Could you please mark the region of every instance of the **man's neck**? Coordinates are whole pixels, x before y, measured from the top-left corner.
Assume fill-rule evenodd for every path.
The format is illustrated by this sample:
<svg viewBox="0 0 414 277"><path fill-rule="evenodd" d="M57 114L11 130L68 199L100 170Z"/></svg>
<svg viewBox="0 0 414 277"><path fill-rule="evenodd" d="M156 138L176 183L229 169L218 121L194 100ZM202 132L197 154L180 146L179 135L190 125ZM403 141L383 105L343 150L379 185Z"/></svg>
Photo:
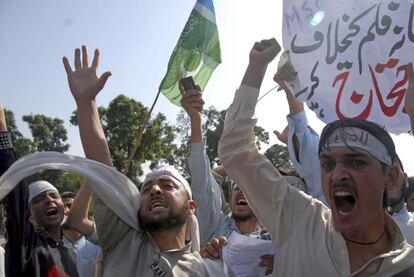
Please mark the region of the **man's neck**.
<svg viewBox="0 0 414 277"><path fill-rule="evenodd" d="M73 243L77 241L81 238L82 235L76 231L74 230L63 230L63 233L66 238L71 242Z"/></svg>
<svg viewBox="0 0 414 277"><path fill-rule="evenodd" d="M379 255L385 253L389 252L392 248L392 239L386 226L385 221L385 212L381 215L371 224L363 231L358 232L351 234L343 235L346 241L350 263L351 269L351 273L356 271L363 267L370 260L374 257ZM356 242L362 242L360 243L354 243ZM369 243L364 245L363 243Z"/></svg>
<svg viewBox="0 0 414 277"><path fill-rule="evenodd" d="M393 206L391 208L390 214L393 215L393 213L397 213L403 209L404 205L404 201L402 199L400 202Z"/></svg>
<svg viewBox="0 0 414 277"><path fill-rule="evenodd" d="M54 227L47 229L46 230L46 231L51 238L57 243L59 243L61 241L62 231L60 226L56 227Z"/></svg>
<svg viewBox="0 0 414 277"><path fill-rule="evenodd" d="M186 224L183 225L183 226L168 230L159 231L153 232L151 234L160 250L165 251L177 249L182 249L185 245L185 236Z"/></svg>
<svg viewBox="0 0 414 277"><path fill-rule="evenodd" d="M258 229L257 222L257 218L253 217L252 217L245 221L236 221L236 225L238 228L241 234L251 233L256 231Z"/></svg>

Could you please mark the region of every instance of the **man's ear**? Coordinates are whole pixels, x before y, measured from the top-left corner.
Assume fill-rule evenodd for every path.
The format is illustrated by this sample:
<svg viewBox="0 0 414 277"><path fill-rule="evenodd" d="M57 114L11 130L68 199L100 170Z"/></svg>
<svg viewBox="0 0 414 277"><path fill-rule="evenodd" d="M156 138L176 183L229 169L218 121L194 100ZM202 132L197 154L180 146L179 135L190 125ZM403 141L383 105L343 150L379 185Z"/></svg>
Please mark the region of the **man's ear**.
<svg viewBox="0 0 414 277"><path fill-rule="evenodd" d="M405 174L399 169L398 165L392 164L394 165L389 166L387 170L387 173L389 180L386 185L386 189L392 189L393 187L398 185L397 183L398 179L400 176L400 174Z"/></svg>
<svg viewBox="0 0 414 277"><path fill-rule="evenodd" d="M40 227L35 220L32 215L30 215L29 220L29 221L33 226L35 229L35 230L39 230Z"/></svg>
<svg viewBox="0 0 414 277"><path fill-rule="evenodd" d="M31 210L31 206L29 203L29 211L30 213L28 221L33 225L35 229L39 227L37 226L39 226L35 220L34 216L33 215L32 208Z"/></svg>
<svg viewBox="0 0 414 277"><path fill-rule="evenodd" d="M195 214L197 207L197 205L195 201L193 200L188 200L188 202L191 214Z"/></svg>
<svg viewBox="0 0 414 277"><path fill-rule="evenodd" d="M36 225L37 225L33 217L31 215L29 218L29 222L35 226Z"/></svg>

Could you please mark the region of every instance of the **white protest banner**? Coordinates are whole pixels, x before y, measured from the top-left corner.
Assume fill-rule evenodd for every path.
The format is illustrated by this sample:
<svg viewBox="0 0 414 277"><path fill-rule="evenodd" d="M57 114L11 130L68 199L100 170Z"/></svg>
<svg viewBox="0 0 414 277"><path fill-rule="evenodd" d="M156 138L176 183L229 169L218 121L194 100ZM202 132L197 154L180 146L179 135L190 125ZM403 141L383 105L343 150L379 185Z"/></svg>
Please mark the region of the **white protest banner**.
<svg viewBox="0 0 414 277"><path fill-rule="evenodd" d="M298 78L290 84L297 98L306 102L308 106L322 120L327 123L344 117L365 119L376 122L386 127L389 131L397 134L408 131L410 127L409 119L403 108L406 89L408 83L407 64L413 61L414 53L414 8L412 0L294 0L285 0L283 4L283 47L290 52L293 64L298 72Z"/></svg>

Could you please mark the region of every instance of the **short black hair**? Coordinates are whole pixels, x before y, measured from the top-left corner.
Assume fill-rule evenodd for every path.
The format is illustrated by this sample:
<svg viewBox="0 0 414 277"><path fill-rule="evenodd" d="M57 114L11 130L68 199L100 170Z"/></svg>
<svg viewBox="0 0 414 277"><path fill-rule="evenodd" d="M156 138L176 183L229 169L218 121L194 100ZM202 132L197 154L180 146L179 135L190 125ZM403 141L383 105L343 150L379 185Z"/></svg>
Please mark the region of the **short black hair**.
<svg viewBox="0 0 414 277"><path fill-rule="evenodd" d="M75 193L70 191L65 191L67 192L64 192L61 194L61 198L64 199L71 198L75 198L76 194Z"/></svg>

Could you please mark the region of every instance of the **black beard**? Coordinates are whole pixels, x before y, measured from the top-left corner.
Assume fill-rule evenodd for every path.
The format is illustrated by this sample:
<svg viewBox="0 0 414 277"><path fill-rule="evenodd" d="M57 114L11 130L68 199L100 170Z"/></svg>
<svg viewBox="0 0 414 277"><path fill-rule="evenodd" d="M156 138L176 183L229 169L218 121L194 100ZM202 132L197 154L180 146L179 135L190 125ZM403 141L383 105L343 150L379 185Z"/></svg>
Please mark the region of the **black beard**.
<svg viewBox="0 0 414 277"><path fill-rule="evenodd" d="M187 221L190 215L190 211L186 205L184 205L175 211L171 211L164 217L154 220L149 217L143 217L139 211L138 216L141 231L142 230L150 233L160 231L165 231L173 229L182 226L187 223Z"/></svg>
<svg viewBox="0 0 414 277"><path fill-rule="evenodd" d="M254 217L254 215L252 214L244 215L238 216L240 215L234 215L236 214L232 213L232 219L236 222L245 222Z"/></svg>

